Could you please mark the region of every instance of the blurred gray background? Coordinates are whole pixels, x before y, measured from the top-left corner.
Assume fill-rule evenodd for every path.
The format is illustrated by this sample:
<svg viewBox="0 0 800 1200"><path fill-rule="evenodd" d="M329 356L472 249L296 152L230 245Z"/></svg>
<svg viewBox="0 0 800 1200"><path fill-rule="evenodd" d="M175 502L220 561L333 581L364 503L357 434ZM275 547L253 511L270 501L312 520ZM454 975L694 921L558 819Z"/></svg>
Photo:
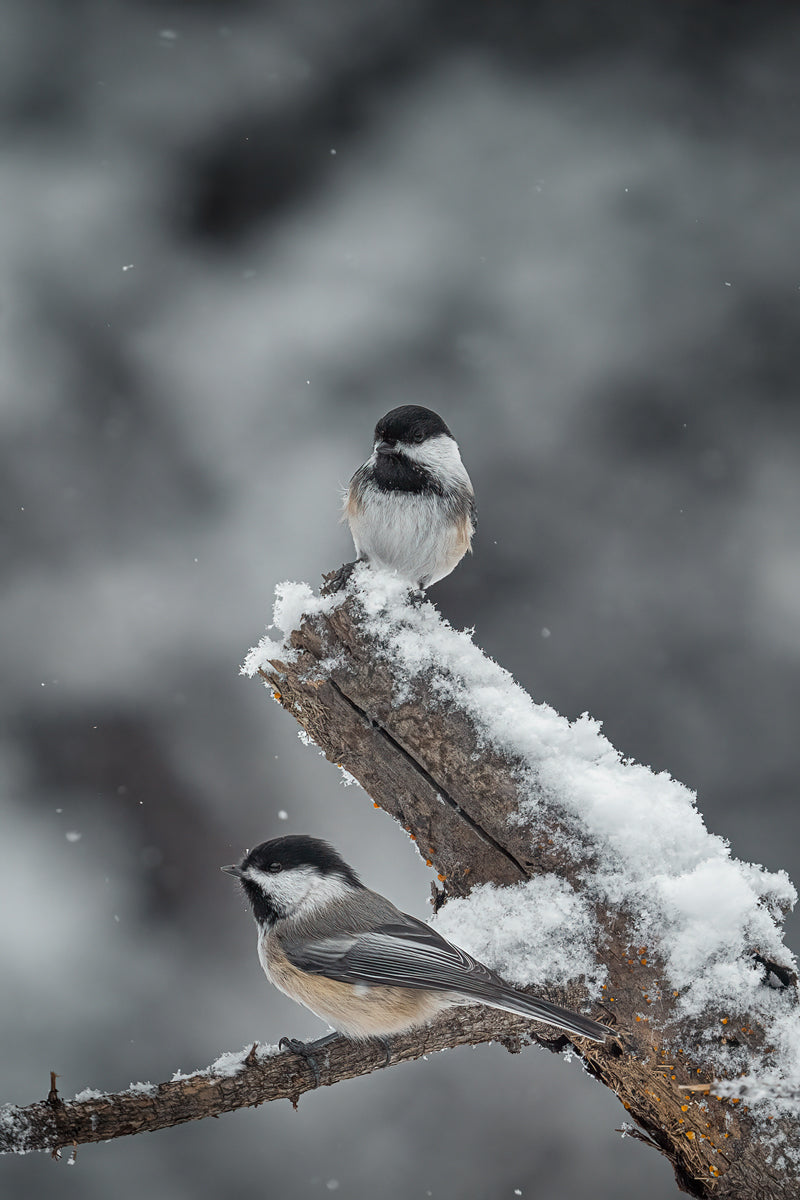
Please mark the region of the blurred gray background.
<svg viewBox="0 0 800 1200"><path fill-rule="evenodd" d="M165 1079L251 1041L322 1032L317 1021L267 988L256 959L254 927L220 866L260 839L291 831L328 836L370 882L424 918L431 879L404 834L299 739L292 722L237 666L270 619L273 584L286 578L312 581L350 555L339 519L339 489L369 450L374 420L398 403L436 407L454 430L476 487L481 521L473 555L431 597L534 694L572 718L588 709L623 753L695 786L710 829L730 837L734 854L800 875L797 799L800 668L800 411L797 394L800 300L799 18L790 5L618 3L357 0L196 3L6 0L0 49L3 150L0 202L2 673L2 1101L42 1099L55 1069L64 1093ZM485 1047L399 1068L288 1103L81 1151L74 1169L39 1156L0 1162L0 1189L9 1197L272 1196L463 1200L522 1196L673 1197L671 1170L651 1151L614 1133L626 1114L610 1094L559 1058Z"/></svg>

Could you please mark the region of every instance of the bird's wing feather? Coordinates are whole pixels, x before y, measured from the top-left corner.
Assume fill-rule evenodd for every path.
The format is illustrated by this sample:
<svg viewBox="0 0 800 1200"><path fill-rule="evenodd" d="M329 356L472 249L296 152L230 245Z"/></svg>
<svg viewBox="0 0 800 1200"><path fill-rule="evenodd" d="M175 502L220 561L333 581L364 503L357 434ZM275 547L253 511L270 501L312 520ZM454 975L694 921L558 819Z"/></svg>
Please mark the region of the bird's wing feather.
<svg viewBox="0 0 800 1200"><path fill-rule="evenodd" d="M613 1034L612 1030L594 1020L513 988L482 964L444 939L434 930L413 918L398 912L398 918L383 923L370 930L302 941L283 943L288 958L298 969L334 980L355 985L388 986L449 992L556 1026L569 1032L600 1041Z"/></svg>
<svg viewBox="0 0 800 1200"><path fill-rule="evenodd" d="M367 932L339 935L322 939L285 944L284 948L289 959L299 969L343 982L462 992L479 997L483 988L496 988L500 981L492 972L463 951L451 945L430 927L403 914L403 920L383 924Z"/></svg>

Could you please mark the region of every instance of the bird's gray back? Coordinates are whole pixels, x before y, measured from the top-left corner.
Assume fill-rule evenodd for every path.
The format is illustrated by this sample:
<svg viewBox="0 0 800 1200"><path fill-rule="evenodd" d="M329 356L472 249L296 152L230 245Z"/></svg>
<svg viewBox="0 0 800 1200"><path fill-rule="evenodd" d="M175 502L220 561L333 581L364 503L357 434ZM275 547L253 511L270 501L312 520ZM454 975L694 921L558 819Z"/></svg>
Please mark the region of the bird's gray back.
<svg viewBox="0 0 800 1200"><path fill-rule="evenodd" d="M358 888L349 892L346 898L332 900L320 909L307 911L300 916L287 918L277 922L274 932L282 942L294 942L317 941L334 936L365 933L388 923L412 924L414 919L408 917L386 898L368 888Z"/></svg>

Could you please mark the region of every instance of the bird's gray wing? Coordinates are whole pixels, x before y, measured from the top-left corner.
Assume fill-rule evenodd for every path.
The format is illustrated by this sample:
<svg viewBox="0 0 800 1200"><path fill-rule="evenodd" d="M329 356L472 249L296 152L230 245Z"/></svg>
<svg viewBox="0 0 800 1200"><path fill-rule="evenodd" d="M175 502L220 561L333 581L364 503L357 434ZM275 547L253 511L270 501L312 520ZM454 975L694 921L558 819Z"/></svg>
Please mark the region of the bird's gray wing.
<svg viewBox="0 0 800 1200"><path fill-rule="evenodd" d="M604 1041L614 1031L592 1019L516 989L466 953L446 941L434 930L413 918L398 912L397 916L366 931L285 943L283 947L290 961L297 967L312 974L355 985L391 986L449 992L536 1020L596 1041Z"/></svg>
<svg viewBox="0 0 800 1200"><path fill-rule="evenodd" d="M479 998L485 988L493 993L501 981L490 970L447 941L427 925L403 914L401 919L381 924L366 932L338 935L321 939L283 944L290 963L302 970L342 982L461 992Z"/></svg>

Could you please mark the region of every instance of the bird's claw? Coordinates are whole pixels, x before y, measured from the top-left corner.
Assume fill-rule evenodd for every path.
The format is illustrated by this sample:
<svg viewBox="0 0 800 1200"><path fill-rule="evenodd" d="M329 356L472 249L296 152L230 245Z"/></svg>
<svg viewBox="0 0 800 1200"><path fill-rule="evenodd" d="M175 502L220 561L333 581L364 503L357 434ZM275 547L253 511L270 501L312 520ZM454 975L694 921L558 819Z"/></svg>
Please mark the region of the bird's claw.
<svg viewBox="0 0 800 1200"><path fill-rule="evenodd" d="M319 1069L315 1057L316 1052L327 1047L331 1043L337 1039L339 1035L336 1032L307 1043L294 1038L282 1037L279 1042L279 1049L284 1049L303 1058L309 1066L314 1078L314 1086L319 1087L321 1082Z"/></svg>
<svg viewBox="0 0 800 1200"><path fill-rule="evenodd" d="M321 1082L319 1069L315 1057L310 1051L312 1044L308 1045L297 1039L284 1037L279 1040L279 1049L286 1049L291 1053L295 1054L303 1058L312 1072L314 1079L314 1086L319 1087Z"/></svg>
<svg viewBox="0 0 800 1200"><path fill-rule="evenodd" d="M391 1044L391 1040L387 1037L377 1036L375 1040L381 1044L385 1053L385 1060L381 1067L386 1067L390 1064L392 1055Z"/></svg>

